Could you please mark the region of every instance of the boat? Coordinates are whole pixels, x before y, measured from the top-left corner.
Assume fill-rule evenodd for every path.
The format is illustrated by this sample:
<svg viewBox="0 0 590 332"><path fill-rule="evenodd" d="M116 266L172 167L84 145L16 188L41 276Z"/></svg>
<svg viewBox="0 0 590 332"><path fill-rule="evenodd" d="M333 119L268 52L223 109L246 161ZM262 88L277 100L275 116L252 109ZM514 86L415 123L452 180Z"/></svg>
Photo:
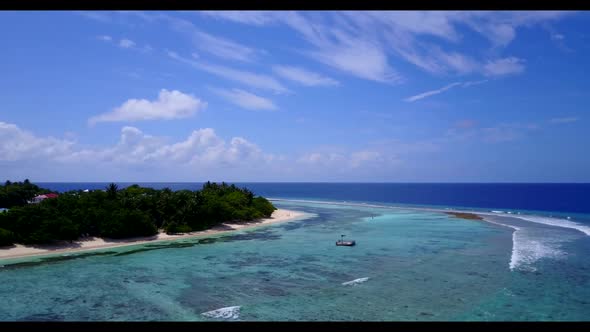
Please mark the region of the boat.
<svg viewBox="0 0 590 332"><path fill-rule="evenodd" d="M341 239L336 241L336 246L355 246L356 242L354 240L346 241L343 239L345 236L346 235L341 235Z"/></svg>

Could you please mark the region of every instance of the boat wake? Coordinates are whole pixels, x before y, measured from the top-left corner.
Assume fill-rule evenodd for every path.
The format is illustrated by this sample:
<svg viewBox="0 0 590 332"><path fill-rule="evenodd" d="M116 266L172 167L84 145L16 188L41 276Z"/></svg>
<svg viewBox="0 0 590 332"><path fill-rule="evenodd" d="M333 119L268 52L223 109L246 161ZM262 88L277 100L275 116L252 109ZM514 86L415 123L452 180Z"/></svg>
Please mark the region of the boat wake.
<svg viewBox="0 0 590 332"><path fill-rule="evenodd" d="M209 318L226 319L238 319L240 314L240 310L241 306L229 306L231 307L227 307L221 308L203 313L201 314L204 316Z"/></svg>
<svg viewBox="0 0 590 332"><path fill-rule="evenodd" d="M363 283L369 280L369 277L366 277L362 278L354 279L354 280L342 283L342 285L347 286L351 285L355 285Z"/></svg>

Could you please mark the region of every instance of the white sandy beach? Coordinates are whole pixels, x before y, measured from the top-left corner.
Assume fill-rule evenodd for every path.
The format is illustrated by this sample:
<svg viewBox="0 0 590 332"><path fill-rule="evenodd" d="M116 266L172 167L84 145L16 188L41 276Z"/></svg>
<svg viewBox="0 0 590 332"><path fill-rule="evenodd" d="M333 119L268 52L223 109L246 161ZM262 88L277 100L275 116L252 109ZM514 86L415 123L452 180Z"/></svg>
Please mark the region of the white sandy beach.
<svg viewBox="0 0 590 332"><path fill-rule="evenodd" d="M237 230L290 221L299 219L308 215L302 212L282 209L279 209L274 211L271 217L245 223L234 224L226 223L208 230L188 233L180 235L169 235L165 233L160 233L150 237L142 237L118 240L114 239L106 239L93 237L69 243L50 245L43 245L27 246L18 244L11 247L0 248L0 259L17 258L58 253L67 253L98 249L135 245L144 243L188 238L206 235L213 235Z"/></svg>

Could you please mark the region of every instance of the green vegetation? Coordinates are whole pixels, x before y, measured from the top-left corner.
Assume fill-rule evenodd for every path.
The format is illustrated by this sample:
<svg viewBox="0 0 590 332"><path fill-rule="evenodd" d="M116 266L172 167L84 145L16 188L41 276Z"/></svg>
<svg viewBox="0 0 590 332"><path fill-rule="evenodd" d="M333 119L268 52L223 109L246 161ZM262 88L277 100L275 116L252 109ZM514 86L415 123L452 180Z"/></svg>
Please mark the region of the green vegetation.
<svg viewBox="0 0 590 332"><path fill-rule="evenodd" d="M27 179L22 182L14 182L6 181L4 185L0 186L0 208L11 208L17 206L23 206L27 204L27 202L37 195L48 193L51 191L41 188L33 184Z"/></svg>
<svg viewBox="0 0 590 332"><path fill-rule="evenodd" d="M0 247L4 246L8 246L13 244L14 242L14 238L13 233L7 230L0 228Z"/></svg>
<svg viewBox="0 0 590 332"><path fill-rule="evenodd" d="M23 200L14 199L18 204L5 205L11 209L0 214L0 246L15 243L31 244L48 243L61 240L75 240L84 235L112 238L124 238L155 235L160 228L168 233L180 233L207 229L216 225L230 221L247 221L270 216L276 208L264 197L257 197L249 190L224 183L220 184L207 182L201 190L195 191L184 190L172 191L168 188L160 190L133 185L121 190L114 184L110 184L106 189L87 192L73 191L60 194L58 198L48 198L37 204L26 204L26 201L38 194L50 191L26 182L15 184L10 183L0 188L0 192L19 192L10 197L19 197Z"/></svg>

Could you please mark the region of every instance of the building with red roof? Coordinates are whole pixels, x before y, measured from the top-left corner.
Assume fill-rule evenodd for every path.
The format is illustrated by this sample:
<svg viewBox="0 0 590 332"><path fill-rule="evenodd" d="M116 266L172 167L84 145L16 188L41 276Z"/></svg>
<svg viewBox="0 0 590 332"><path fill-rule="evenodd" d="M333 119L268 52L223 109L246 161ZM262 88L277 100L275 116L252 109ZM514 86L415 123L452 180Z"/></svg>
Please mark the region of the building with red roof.
<svg viewBox="0 0 590 332"><path fill-rule="evenodd" d="M49 194L44 194L36 196L28 203L38 203L48 198L57 198L59 195L55 193L47 193Z"/></svg>

